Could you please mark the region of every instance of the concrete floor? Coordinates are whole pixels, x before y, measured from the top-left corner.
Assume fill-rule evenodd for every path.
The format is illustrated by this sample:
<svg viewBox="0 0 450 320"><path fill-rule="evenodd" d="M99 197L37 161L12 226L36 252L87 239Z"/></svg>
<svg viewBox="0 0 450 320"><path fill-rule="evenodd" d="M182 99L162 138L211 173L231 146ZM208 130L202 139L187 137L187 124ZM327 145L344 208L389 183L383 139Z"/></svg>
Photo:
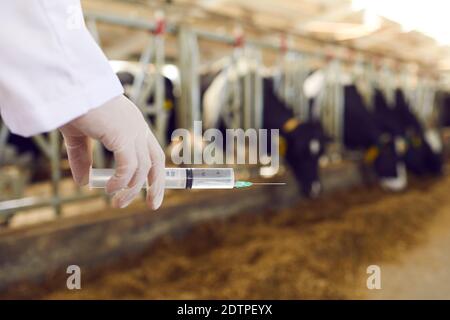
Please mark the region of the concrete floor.
<svg viewBox="0 0 450 320"><path fill-rule="evenodd" d="M368 298L375 299L450 299L450 199L442 203L442 207L432 222L428 225L424 231L425 240L414 248L401 254L397 262L380 263L381 272L382 286L381 290L374 290L368 291Z"/></svg>

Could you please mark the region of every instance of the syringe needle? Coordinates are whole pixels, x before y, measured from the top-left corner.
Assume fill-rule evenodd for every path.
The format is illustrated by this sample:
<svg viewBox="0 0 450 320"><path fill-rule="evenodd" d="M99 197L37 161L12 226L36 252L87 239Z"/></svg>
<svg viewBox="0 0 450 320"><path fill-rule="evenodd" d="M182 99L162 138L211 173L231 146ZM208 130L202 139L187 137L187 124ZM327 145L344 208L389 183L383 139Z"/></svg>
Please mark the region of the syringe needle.
<svg viewBox="0 0 450 320"><path fill-rule="evenodd" d="M284 182L269 182L265 183L253 183L253 185L285 185L288 183Z"/></svg>
<svg viewBox="0 0 450 320"><path fill-rule="evenodd" d="M249 187L255 185L286 185L286 183L284 182L264 182L255 183L247 181L236 181L234 187L237 188L244 188Z"/></svg>

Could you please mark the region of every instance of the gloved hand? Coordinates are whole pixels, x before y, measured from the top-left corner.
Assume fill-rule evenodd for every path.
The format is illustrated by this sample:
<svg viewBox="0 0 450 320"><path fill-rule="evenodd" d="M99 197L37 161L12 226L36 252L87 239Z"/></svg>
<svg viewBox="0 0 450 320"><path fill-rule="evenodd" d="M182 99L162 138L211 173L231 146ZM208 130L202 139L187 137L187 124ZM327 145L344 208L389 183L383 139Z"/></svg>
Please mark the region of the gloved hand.
<svg viewBox="0 0 450 320"><path fill-rule="evenodd" d="M92 153L88 138L98 139L109 151L113 152L116 163L115 175L107 182L106 192L114 195L112 199L113 206L122 208L128 205L139 193L148 178L149 187L147 194L147 204L154 210L159 208L163 200L165 181L165 156L157 140L150 130L140 111L132 102L122 95L109 101L103 105L72 121L60 128L65 141L70 165L74 179L80 186L88 183L89 170L92 163Z"/></svg>

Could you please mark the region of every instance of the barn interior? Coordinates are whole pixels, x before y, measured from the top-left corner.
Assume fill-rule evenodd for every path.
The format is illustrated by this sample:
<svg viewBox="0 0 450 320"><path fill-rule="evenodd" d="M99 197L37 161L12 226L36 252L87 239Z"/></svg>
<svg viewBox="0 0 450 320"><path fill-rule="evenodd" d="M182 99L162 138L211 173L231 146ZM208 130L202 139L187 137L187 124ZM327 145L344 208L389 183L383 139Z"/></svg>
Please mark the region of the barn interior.
<svg viewBox="0 0 450 320"><path fill-rule="evenodd" d="M450 39L446 14L450 6L443 1L329 0L81 0L83 12L68 11L76 23L77 14L84 16L85 26L108 58L128 97L139 107L166 154L166 167L202 169L224 167L230 169L236 180L254 183L245 188L166 190L162 208L153 212L145 205L145 191L126 208L113 209L110 198L102 188L78 187L72 179L64 143L59 130L27 138L12 134L3 122L0 129L0 299L390 299L450 299L450 204L449 191L450 97ZM208 128L219 134L236 128L246 132L276 132L267 143L271 152L261 155L261 146L247 143L233 145L232 154L242 152L244 163L176 163L179 142L173 135L182 127L202 151L210 141L204 136ZM93 168L114 168L113 156L100 143L93 141ZM68 267L76 265L82 272L81 289L68 288ZM226 150L219 148L213 156L223 159Z"/></svg>

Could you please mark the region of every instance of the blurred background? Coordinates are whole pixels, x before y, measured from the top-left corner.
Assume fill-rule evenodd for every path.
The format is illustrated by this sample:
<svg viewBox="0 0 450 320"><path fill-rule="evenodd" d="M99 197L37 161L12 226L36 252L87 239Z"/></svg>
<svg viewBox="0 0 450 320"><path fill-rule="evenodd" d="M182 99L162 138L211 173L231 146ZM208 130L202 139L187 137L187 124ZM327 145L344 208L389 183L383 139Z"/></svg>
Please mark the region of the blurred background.
<svg viewBox="0 0 450 320"><path fill-rule="evenodd" d="M186 299L349 299L450 298L450 212L448 155L450 116L450 23L447 17L450 5L443 1L327 0L165 0L82 0L86 26L105 53L123 85L127 96L138 105L167 154L167 166L175 166L171 161L173 131L178 128L193 129L194 121L203 121L203 129L280 129L280 139L275 145L282 158L278 170L268 165L231 165L238 179L260 182L286 182L285 186L256 186L247 189L167 191L163 207L155 213L144 207L145 192L126 209L112 209L104 191L74 186L61 137L57 131L27 139L11 134L2 123L0 131L0 298L89 299L93 298ZM66 267L77 264L82 269L82 290L66 289ZM94 143L94 168L113 168L112 155ZM367 287L368 267L375 265L381 269L381 290ZM257 152L246 147L246 153Z"/></svg>

